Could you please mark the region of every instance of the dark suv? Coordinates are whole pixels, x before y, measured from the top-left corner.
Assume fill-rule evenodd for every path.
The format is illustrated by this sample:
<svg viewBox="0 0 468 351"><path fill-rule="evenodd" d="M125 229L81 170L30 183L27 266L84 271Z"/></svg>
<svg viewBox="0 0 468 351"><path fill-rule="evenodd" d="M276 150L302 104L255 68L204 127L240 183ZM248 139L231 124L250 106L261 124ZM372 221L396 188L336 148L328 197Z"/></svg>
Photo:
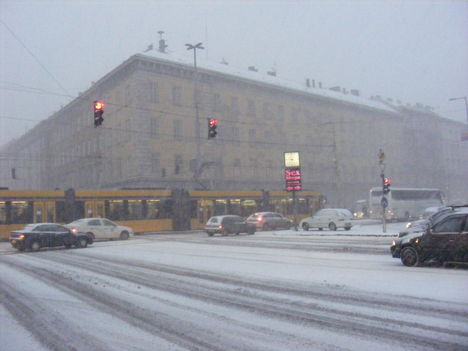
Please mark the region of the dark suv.
<svg viewBox="0 0 468 351"><path fill-rule="evenodd" d="M405 236L394 241L391 247L391 253L394 258L400 258L403 264L407 266L416 266L427 263L438 264L442 264L446 262L468 262L468 208L465 207L461 208L454 208L452 212L447 213L424 232L420 232L410 233Z"/></svg>

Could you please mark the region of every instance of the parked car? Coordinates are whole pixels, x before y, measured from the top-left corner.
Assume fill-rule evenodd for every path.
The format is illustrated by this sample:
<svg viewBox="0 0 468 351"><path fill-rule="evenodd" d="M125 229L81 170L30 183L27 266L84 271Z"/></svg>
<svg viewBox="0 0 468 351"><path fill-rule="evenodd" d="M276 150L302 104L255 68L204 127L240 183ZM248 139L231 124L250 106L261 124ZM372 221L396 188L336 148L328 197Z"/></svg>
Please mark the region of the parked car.
<svg viewBox="0 0 468 351"><path fill-rule="evenodd" d="M440 217L427 231L410 233L393 241L391 248L392 257L401 259L402 263L406 266L417 266L426 263L433 263L440 264L451 261L460 262L468 262L468 208L456 208Z"/></svg>
<svg viewBox="0 0 468 351"><path fill-rule="evenodd" d="M94 239L117 239L126 240L130 237L134 235L133 229L129 227L119 225L107 219L103 218L83 218L72 222L66 225L66 227L71 229L74 232L83 232L87 234Z"/></svg>
<svg viewBox="0 0 468 351"><path fill-rule="evenodd" d="M311 228L318 228L320 231L324 228L328 228L333 231L337 230L338 228L342 228L349 231L352 227L352 221L353 215L349 210L336 208L337 209L330 208L322 209L317 212L313 216L305 218L298 225L303 229L307 231Z"/></svg>
<svg viewBox="0 0 468 351"><path fill-rule="evenodd" d="M63 246L67 248L74 246L84 248L93 243L93 239L85 233L75 232L61 225L53 223L36 223L34 224L29 224L19 230L11 232L9 240L11 245L20 251L28 250L37 251L44 247L56 247Z"/></svg>
<svg viewBox="0 0 468 351"><path fill-rule="evenodd" d="M235 215L224 215L220 216L214 216L209 219L205 226L205 230L209 236L213 236L214 234L219 233L225 235L232 233L239 234L241 233L254 234L256 229L255 225L251 223L244 221L242 217Z"/></svg>
<svg viewBox="0 0 468 351"><path fill-rule="evenodd" d="M247 222L251 223L255 225L257 229L272 230L280 228L285 229L289 229L294 223L288 218L279 213L273 212L258 212L251 215L247 218Z"/></svg>

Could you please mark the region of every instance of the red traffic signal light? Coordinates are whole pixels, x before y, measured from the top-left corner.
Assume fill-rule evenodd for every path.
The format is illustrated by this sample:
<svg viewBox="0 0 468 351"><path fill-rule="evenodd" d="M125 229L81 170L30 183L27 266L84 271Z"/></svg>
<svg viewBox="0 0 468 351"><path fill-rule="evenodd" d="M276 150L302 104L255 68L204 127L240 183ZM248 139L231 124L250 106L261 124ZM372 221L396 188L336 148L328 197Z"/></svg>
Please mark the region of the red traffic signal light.
<svg viewBox="0 0 468 351"><path fill-rule="evenodd" d="M103 101L97 100L98 101L94 101L94 126L97 127L101 125L104 119L103 116L105 103Z"/></svg>
<svg viewBox="0 0 468 351"><path fill-rule="evenodd" d="M215 138L217 134L216 128L217 130L217 124L218 120L216 119L208 119L208 138Z"/></svg>
<svg viewBox="0 0 468 351"><path fill-rule="evenodd" d="M99 101L94 101L94 110L97 111L101 111L101 110L103 111L105 104L103 101L101 101L97 100Z"/></svg>
<svg viewBox="0 0 468 351"><path fill-rule="evenodd" d="M384 194L388 194L390 192L391 178L386 177L386 178L383 179L383 192Z"/></svg>

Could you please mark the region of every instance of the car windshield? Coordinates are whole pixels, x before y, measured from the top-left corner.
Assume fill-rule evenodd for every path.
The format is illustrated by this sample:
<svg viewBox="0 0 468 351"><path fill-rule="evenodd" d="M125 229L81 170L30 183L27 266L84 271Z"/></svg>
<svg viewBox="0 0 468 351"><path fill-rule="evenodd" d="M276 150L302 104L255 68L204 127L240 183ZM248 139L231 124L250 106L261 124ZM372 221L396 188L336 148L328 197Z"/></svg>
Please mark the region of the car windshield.
<svg viewBox="0 0 468 351"><path fill-rule="evenodd" d="M77 225L81 224L86 223L86 219L79 219L74 221L70 223L68 224L70 225Z"/></svg>

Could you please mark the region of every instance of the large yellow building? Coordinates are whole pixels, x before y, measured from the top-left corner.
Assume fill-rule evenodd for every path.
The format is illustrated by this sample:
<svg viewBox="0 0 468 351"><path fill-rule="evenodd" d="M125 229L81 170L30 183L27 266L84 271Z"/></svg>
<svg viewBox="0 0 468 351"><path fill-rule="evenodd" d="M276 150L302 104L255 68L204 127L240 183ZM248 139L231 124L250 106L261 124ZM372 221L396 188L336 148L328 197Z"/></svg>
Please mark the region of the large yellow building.
<svg viewBox="0 0 468 351"><path fill-rule="evenodd" d="M179 61L166 54L154 52L147 55L134 55L91 86L77 98L17 140L4 146L0 184L11 189L68 189L167 188L202 189L255 189L278 190L284 188L284 151L299 151L303 177L303 188L323 192L331 205L348 206L357 199L365 198L370 187L380 185L379 150L385 150L386 175L393 177L393 187L437 187L446 191L451 198L468 198L468 143L459 141L463 124L442 118L423 106L405 106L377 97L369 99L360 96L358 91L339 88L325 89L321 83L309 80L301 86L282 80L271 71L264 75L252 69L239 72L224 64L214 65L201 62L196 70L191 62ZM103 124L95 129L92 108L94 100L102 100L106 103ZM207 118L218 118L218 135L210 141L207 136Z"/></svg>

